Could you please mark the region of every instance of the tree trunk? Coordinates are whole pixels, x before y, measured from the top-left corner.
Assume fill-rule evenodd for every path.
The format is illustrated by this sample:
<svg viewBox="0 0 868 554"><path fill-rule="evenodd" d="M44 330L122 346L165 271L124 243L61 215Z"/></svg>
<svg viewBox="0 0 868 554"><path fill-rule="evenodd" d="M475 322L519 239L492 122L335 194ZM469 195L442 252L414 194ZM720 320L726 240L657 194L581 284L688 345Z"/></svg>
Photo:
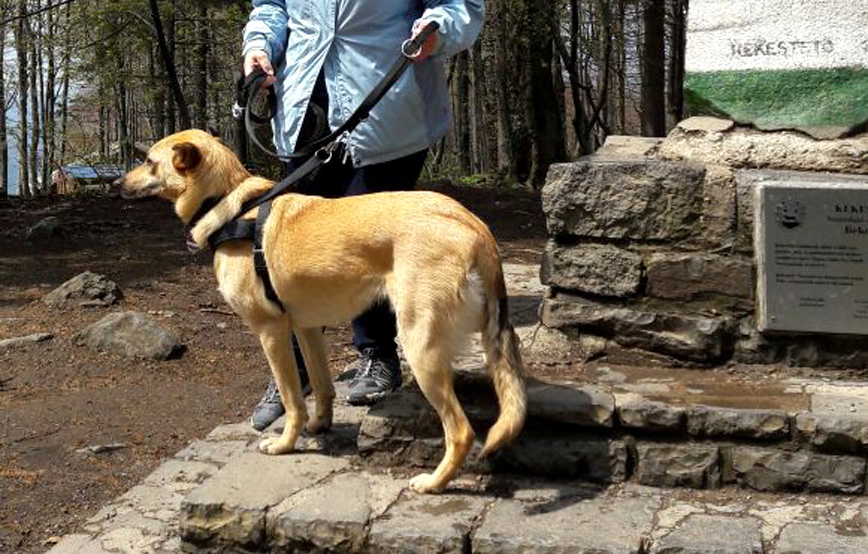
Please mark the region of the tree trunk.
<svg viewBox="0 0 868 554"><path fill-rule="evenodd" d="M494 18L497 22L495 30L495 45L494 50L495 70L497 85L497 149L498 169L511 177L515 177L515 163L516 159L513 154L514 146L514 132L511 114L513 109L509 91L510 67L507 61L511 42L508 38L509 13L506 0L495 0L494 4L496 11Z"/></svg>
<svg viewBox="0 0 868 554"><path fill-rule="evenodd" d="M17 53L18 71L18 116L19 120L18 131L18 161L19 171L18 182L19 194L23 197L31 196L28 161L28 126L27 122L28 106L28 85L27 56L29 31L26 18L27 8L27 0L20 0L18 6L19 19L15 28L15 48Z"/></svg>
<svg viewBox="0 0 868 554"><path fill-rule="evenodd" d="M207 23L208 13L206 4L200 2L198 8L198 16L196 24L197 29L198 41L196 57L196 79L195 92L196 114L196 127L203 130L207 130L208 124L207 109L208 87L208 62L209 48L208 27Z"/></svg>
<svg viewBox="0 0 868 554"><path fill-rule="evenodd" d="M157 0L149 0L152 17L162 58L166 69L171 91L177 107L180 120L181 129L190 129L192 124L187 104L178 77L173 57L173 53L170 49L163 28Z"/></svg>
<svg viewBox="0 0 868 554"><path fill-rule="evenodd" d="M469 97L468 53L465 51L458 54L455 59L456 67L453 77L453 84L455 88L454 123L458 161L460 172L465 175L471 173L471 145L470 122L468 117L470 104Z"/></svg>
<svg viewBox="0 0 868 554"><path fill-rule="evenodd" d="M167 123L166 134L173 134L177 129L177 114L173 97L173 90L171 82L168 76L168 69L166 65L166 59L161 55L160 57L161 65L165 74L166 86L165 90L166 110L166 117ZM169 59L174 67L174 56L176 41L176 11L175 0L170 1L171 10L168 19L166 34L167 45L169 52ZM157 46L160 51L162 51L158 42Z"/></svg>
<svg viewBox="0 0 868 554"><path fill-rule="evenodd" d="M669 53L669 83L668 90L669 100L668 105L671 122L673 126L683 119L683 109L684 105L683 92L683 86L685 71L686 27L687 9L687 0L672 0L672 14L670 30L671 41Z"/></svg>
<svg viewBox="0 0 868 554"><path fill-rule="evenodd" d="M7 125L6 93L5 51L7 30L5 25L0 25L0 99L3 103L2 108L2 116L0 116L0 198L4 198L8 196L9 188L8 171L9 161L9 155ZM4 20L8 15L8 10L4 9L0 11L0 15Z"/></svg>
<svg viewBox="0 0 868 554"><path fill-rule="evenodd" d="M525 112L529 127L531 143L531 169L528 184L534 189L541 189L550 164L565 160L566 156L562 121L555 108L558 104L555 82L561 75L555 75L553 67L554 46L551 28L550 19L554 17L555 7L550 0L530 0L527 13L537 17L527 19L528 23L528 58L523 67L526 74L523 80L525 88Z"/></svg>
<svg viewBox="0 0 868 554"><path fill-rule="evenodd" d="M39 175L40 121L40 112L38 82L39 70L40 64L37 55L37 42L34 35L34 39L28 41L30 65L31 70L29 75L30 79L29 87L30 95L30 117L31 141L29 153L30 184L34 194L44 191L44 188L40 189ZM36 9L40 7L40 2L36 1ZM43 188L45 183L40 183Z"/></svg>
<svg viewBox="0 0 868 554"><path fill-rule="evenodd" d="M666 132L665 89L665 0L643 0L643 24L644 30L643 39L641 100L642 108L642 130L644 136L664 136Z"/></svg>
<svg viewBox="0 0 868 554"><path fill-rule="evenodd" d="M71 54L71 36L72 32L70 16L71 4L67 4L65 8L65 14L64 21L65 25L64 34L64 49L62 65L63 67L63 74L61 98L61 118L60 149L59 164L65 163L68 139L69 94L70 84Z"/></svg>

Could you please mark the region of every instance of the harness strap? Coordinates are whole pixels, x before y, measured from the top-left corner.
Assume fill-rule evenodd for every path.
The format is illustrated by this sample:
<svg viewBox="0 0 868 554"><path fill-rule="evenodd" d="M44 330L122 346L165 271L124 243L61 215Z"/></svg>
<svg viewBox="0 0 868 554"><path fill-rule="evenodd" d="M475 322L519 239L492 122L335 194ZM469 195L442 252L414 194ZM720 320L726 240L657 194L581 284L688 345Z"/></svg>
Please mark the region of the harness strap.
<svg viewBox="0 0 868 554"><path fill-rule="evenodd" d="M277 295L270 278L262 246L263 246L264 226L270 212L272 204L268 201L260 207L256 220L244 220L234 219L226 223L218 230L208 237L209 246L213 252L224 242L239 240L249 240L253 242L253 261L256 274L262 281L266 298L274 303L285 313L285 308ZM198 221L206 213L219 202L215 199L207 199L187 227L191 229ZM188 243L188 248L192 246L191 252L195 252L198 248Z"/></svg>
<svg viewBox="0 0 868 554"><path fill-rule="evenodd" d="M270 278L263 248L264 227L272 206L271 200L259 206L259 209L254 227L253 244L253 254L254 268L257 275L263 283L266 298L274 303L285 313L286 309L277 295Z"/></svg>

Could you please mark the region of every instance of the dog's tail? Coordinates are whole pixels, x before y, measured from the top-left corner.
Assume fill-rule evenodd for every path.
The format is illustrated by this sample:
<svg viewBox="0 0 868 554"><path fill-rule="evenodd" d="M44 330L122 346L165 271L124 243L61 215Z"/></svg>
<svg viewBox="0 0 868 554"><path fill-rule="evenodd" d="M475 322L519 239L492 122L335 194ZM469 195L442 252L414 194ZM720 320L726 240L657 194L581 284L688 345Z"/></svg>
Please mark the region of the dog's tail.
<svg viewBox="0 0 868 554"><path fill-rule="evenodd" d="M482 332L482 341L486 357L486 366L492 377L496 393L500 406L500 415L488 434L480 456L484 457L494 452L515 438L522 429L526 414L526 392L524 380L524 368L519 348L519 340L509 320L508 303L499 255L495 255L494 261L489 258L489 286L487 290L490 295L486 303L485 314L486 318Z"/></svg>

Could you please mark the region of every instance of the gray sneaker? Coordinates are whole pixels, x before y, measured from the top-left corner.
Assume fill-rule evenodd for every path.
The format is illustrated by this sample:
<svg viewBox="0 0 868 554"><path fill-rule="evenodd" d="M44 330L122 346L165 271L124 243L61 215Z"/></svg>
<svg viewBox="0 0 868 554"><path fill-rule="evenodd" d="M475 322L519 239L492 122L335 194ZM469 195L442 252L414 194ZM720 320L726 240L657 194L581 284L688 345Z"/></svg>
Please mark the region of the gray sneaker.
<svg viewBox="0 0 868 554"><path fill-rule="evenodd" d="M269 381L265 392L262 398L255 408L253 414L250 419L250 423L253 429L257 431L262 431L283 415L285 411L275 382L273 376ZM311 387L308 376L306 371L300 371L300 376L303 396L308 396L311 392Z"/></svg>
<svg viewBox="0 0 868 554"><path fill-rule="evenodd" d="M356 376L350 386L347 398L348 403L355 406L372 404L396 389L400 386L402 381L401 376L400 362L397 355L387 356L381 356L371 349L361 350Z"/></svg>

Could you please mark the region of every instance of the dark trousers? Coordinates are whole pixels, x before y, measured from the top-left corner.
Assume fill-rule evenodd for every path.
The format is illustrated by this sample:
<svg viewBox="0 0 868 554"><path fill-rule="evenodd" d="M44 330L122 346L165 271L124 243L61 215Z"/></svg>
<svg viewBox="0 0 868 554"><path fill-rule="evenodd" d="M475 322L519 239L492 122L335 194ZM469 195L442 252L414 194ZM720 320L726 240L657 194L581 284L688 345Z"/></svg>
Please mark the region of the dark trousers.
<svg viewBox="0 0 868 554"><path fill-rule="evenodd" d="M345 197L378 192L408 190L414 187L423 167L428 149L390 161L354 168L349 160L344 161L341 156L336 156L321 168L314 178L300 188L302 193L334 198ZM381 301L371 307L352 322L354 335L354 345L359 351L370 349L378 356L387 357L396 356L396 340L397 332L395 315L388 301ZM293 345L300 367L305 367L295 339ZM287 169L290 173L303 162L290 161L287 165Z"/></svg>

